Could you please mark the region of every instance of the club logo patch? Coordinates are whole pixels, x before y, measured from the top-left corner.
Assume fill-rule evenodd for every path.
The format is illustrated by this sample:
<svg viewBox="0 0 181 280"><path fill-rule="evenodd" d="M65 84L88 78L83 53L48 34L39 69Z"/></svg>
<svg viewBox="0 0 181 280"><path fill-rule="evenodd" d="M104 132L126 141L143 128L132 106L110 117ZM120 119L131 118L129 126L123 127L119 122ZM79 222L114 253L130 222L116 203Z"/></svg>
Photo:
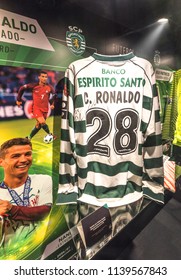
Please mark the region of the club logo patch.
<svg viewBox="0 0 181 280"><path fill-rule="evenodd" d="M74 26L75 27L69 27L69 31L66 32L66 42L69 49L76 55L82 55L84 53L85 49L85 37L81 34L80 33L81 30Z"/></svg>

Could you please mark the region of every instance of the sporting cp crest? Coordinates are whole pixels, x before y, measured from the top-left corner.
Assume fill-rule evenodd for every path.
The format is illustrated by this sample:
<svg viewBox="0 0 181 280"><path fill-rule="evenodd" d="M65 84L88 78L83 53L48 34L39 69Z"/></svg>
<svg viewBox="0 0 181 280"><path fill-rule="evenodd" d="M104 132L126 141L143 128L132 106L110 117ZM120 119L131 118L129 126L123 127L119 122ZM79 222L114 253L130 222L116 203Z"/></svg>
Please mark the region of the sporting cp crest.
<svg viewBox="0 0 181 280"><path fill-rule="evenodd" d="M85 49L85 37L76 30L80 30L79 29L75 29L75 27L74 26L74 31L67 31L66 34L66 42L69 49L76 55L80 55L84 53Z"/></svg>

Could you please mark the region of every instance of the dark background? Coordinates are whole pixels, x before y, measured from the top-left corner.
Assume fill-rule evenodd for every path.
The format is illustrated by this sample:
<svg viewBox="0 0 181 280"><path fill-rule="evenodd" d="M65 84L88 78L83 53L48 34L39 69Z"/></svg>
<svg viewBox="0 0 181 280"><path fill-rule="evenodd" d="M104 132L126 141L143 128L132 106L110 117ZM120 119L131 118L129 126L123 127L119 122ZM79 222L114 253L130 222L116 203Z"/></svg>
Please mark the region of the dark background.
<svg viewBox="0 0 181 280"><path fill-rule="evenodd" d="M81 28L85 37L87 46L97 49L98 52L103 54L124 53L123 46L128 48L134 50L135 54L147 58L152 62L154 59L155 51L159 52L161 59L161 64L169 67L175 70L180 68L181 62L181 55L180 51L181 45L181 15L180 17L181 7L180 0L98 0L31 0L33 1L25 0L0 0L0 8L33 18L37 20L44 31L47 37L51 37L65 40L65 35L69 25ZM161 27L157 20L163 17L167 17L170 22Z"/></svg>

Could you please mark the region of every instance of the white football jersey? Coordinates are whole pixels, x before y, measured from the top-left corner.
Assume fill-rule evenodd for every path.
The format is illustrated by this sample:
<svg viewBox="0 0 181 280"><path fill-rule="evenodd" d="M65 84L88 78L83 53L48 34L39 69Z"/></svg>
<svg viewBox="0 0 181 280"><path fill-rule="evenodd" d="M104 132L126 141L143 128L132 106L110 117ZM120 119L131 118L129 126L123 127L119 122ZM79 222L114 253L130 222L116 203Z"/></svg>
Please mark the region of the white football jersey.
<svg viewBox="0 0 181 280"><path fill-rule="evenodd" d="M77 203L79 201L99 206L106 204L110 207L129 204L139 199L144 195L156 201L163 203L164 199L163 176L163 165L161 135L161 130L158 99L153 68L150 62L131 53L125 55L109 56L100 55L95 53L91 56L71 63L65 74L65 85L62 104L61 137L60 152L60 179L57 200L57 204Z"/></svg>

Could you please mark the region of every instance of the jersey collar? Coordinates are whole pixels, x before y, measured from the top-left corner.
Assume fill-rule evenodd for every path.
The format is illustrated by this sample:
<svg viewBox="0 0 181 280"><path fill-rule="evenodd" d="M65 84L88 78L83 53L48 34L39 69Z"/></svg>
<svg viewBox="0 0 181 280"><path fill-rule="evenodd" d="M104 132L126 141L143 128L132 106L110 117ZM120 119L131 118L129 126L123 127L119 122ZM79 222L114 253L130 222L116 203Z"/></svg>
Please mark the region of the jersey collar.
<svg viewBox="0 0 181 280"><path fill-rule="evenodd" d="M122 54L118 55L104 55L96 53L93 54L92 57L97 60L102 61L120 61L129 60L133 58L134 57L136 56L132 53L134 52L129 52L131 53L120 55Z"/></svg>

